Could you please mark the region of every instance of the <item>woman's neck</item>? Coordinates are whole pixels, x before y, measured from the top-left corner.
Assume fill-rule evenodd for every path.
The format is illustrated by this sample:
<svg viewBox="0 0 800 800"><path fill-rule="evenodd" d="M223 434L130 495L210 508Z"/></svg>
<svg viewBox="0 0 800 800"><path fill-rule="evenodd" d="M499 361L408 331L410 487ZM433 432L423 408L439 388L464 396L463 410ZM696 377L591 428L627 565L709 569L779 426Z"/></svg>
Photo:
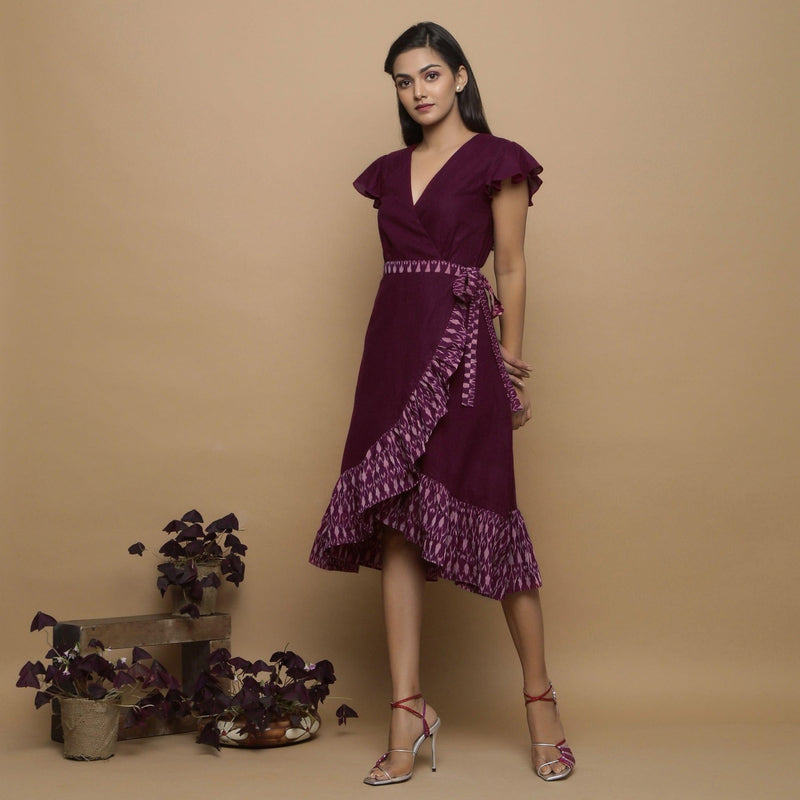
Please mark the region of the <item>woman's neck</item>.
<svg viewBox="0 0 800 800"><path fill-rule="evenodd" d="M424 150L439 151L451 150L461 145L474 136L474 132L467 128L457 110L453 109L452 113L435 125L428 127L423 127L422 132L423 136L422 141L418 147Z"/></svg>

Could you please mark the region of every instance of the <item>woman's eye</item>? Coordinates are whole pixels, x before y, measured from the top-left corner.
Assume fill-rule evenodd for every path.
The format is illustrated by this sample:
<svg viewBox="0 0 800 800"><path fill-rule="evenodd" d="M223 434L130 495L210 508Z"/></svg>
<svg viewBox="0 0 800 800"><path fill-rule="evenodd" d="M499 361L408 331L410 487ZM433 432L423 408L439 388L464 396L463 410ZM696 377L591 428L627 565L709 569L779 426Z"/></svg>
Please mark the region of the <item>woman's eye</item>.
<svg viewBox="0 0 800 800"><path fill-rule="evenodd" d="M439 74L435 72L430 72L426 74L426 79L429 80L434 80L439 77Z"/></svg>
<svg viewBox="0 0 800 800"><path fill-rule="evenodd" d="M405 88L410 85L410 81L406 79L402 79L397 82L397 87L400 88Z"/></svg>

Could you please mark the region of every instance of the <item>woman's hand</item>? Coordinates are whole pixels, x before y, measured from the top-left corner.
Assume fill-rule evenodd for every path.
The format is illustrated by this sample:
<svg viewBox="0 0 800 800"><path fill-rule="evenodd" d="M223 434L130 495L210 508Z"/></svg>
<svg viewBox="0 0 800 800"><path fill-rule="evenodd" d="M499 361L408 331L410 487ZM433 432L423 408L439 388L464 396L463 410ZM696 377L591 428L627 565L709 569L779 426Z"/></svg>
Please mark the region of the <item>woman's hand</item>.
<svg viewBox="0 0 800 800"><path fill-rule="evenodd" d="M531 366L521 359L515 357L500 343L500 352L507 372L513 385L518 388L524 389L524 385L523 380L530 377Z"/></svg>
<svg viewBox="0 0 800 800"><path fill-rule="evenodd" d="M523 426L530 420L532 415L530 398L528 396L527 390L524 385L520 381L520 386L515 385L514 388L522 406L522 410L512 412L512 429L515 430Z"/></svg>

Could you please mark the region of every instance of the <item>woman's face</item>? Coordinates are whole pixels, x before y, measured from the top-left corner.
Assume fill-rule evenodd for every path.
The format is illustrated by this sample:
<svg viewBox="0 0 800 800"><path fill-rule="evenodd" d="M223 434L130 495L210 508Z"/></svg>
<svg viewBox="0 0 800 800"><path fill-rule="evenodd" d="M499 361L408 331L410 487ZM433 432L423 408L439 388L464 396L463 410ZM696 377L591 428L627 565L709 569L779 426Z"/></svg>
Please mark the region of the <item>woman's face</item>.
<svg viewBox="0 0 800 800"><path fill-rule="evenodd" d="M394 62L393 76L398 98L412 119L424 127L440 122L451 114L459 114L456 98L457 91L462 91L467 81L467 75L463 65L455 75L438 52L428 47L411 49L400 54Z"/></svg>

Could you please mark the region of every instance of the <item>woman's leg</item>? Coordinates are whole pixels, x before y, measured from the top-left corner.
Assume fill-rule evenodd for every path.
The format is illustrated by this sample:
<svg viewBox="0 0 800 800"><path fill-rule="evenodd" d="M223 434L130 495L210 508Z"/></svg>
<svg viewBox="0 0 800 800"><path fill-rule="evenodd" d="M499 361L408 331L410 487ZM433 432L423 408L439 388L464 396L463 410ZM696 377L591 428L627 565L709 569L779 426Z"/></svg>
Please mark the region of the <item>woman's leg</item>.
<svg viewBox="0 0 800 800"><path fill-rule="evenodd" d="M420 693L420 646L425 566L418 547L410 543L398 532L384 528L383 536L382 592L386 633L394 702ZM422 721L404 709L392 709L388 749L398 748L409 749L422 730ZM412 766L412 755L407 753L391 753L381 765L392 777L410 772ZM421 699L403 704L422 713ZM425 717L430 725L436 720L436 714L429 706ZM370 774L380 780L386 777L381 770L374 769Z"/></svg>
<svg viewBox="0 0 800 800"><path fill-rule="evenodd" d="M522 666L524 690L529 695L538 696L545 692L549 684L545 660L543 619L538 589L507 595L501 602L508 626ZM532 741L538 742L559 743L564 737L564 732L554 703L539 701L526 705L528 724ZM532 759L535 767L558 757L558 751L552 747L532 748ZM561 762L543 769L543 774L563 772L566 767ZM553 697L549 692L546 697Z"/></svg>

